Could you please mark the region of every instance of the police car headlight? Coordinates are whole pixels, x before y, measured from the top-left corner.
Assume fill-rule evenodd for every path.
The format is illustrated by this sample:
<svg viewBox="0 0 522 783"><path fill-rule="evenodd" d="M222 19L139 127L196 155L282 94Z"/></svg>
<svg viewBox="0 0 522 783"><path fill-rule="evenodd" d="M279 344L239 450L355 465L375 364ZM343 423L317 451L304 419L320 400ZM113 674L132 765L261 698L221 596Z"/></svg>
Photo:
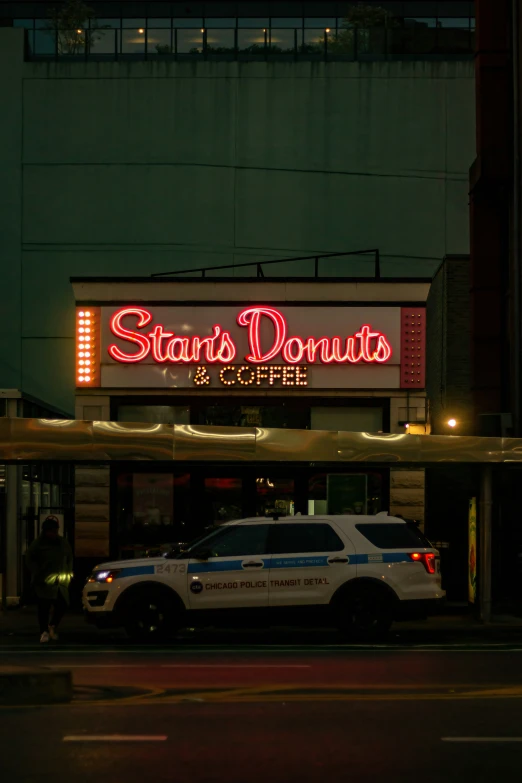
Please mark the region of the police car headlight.
<svg viewBox="0 0 522 783"><path fill-rule="evenodd" d="M88 580L88 582L112 583L113 579L121 572L121 568L116 570L96 571L92 573Z"/></svg>

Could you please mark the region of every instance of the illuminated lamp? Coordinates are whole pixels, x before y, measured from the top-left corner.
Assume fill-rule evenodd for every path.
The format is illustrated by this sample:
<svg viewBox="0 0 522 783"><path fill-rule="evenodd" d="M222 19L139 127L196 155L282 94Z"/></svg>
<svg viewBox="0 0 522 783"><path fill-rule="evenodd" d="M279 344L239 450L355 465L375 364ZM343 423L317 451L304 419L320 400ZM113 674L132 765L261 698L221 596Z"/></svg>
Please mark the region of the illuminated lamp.
<svg viewBox="0 0 522 783"><path fill-rule="evenodd" d="M454 428L457 424L457 423L456 419L452 418L451 418L447 421L447 425L452 428Z"/></svg>

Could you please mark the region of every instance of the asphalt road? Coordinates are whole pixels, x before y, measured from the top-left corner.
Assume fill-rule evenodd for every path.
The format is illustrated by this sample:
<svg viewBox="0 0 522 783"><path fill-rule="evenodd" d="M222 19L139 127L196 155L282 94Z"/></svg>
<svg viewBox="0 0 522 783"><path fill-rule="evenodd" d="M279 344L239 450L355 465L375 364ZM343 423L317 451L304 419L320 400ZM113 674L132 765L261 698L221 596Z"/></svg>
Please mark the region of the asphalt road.
<svg viewBox="0 0 522 783"><path fill-rule="evenodd" d="M243 783L318 781L327 776L333 781L477 781L521 782L522 773L522 651L502 646L411 649L385 646L368 649L323 645L260 645L252 643L241 648L225 644L156 648L55 646L40 650L27 645L0 649L0 664L42 665L72 669L76 690L74 704L54 707L0 708L0 778L24 783L45 781L87 783L100 779L118 782Z"/></svg>

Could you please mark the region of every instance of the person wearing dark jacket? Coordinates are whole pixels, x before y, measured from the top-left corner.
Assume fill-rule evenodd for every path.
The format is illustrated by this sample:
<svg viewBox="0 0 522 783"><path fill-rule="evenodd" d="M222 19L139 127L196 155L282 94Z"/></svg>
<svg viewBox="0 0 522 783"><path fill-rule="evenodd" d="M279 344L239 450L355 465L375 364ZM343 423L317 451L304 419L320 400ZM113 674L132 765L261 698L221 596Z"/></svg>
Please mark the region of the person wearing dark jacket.
<svg viewBox="0 0 522 783"><path fill-rule="evenodd" d="M32 575L31 583L35 590L38 607L38 617L40 628L40 643L46 643L58 639L57 629L69 603L69 593L68 589L72 576L72 564L73 560L72 551L67 541L59 535L59 523L57 518L52 516L43 521L40 537L33 542L26 553L26 563Z"/></svg>

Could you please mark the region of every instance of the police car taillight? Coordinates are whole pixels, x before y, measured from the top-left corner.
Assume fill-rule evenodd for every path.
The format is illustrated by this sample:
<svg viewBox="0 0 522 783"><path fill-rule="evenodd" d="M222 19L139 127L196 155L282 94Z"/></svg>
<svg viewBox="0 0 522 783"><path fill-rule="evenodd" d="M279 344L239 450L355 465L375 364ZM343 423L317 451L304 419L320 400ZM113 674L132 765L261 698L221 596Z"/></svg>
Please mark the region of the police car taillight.
<svg viewBox="0 0 522 783"><path fill-rule="evenodd" d="M434 553L421 553L415 552L408 555L414 561L422 562L425 568L428 573L433 574L436 572L436 559Z"/></svg>

